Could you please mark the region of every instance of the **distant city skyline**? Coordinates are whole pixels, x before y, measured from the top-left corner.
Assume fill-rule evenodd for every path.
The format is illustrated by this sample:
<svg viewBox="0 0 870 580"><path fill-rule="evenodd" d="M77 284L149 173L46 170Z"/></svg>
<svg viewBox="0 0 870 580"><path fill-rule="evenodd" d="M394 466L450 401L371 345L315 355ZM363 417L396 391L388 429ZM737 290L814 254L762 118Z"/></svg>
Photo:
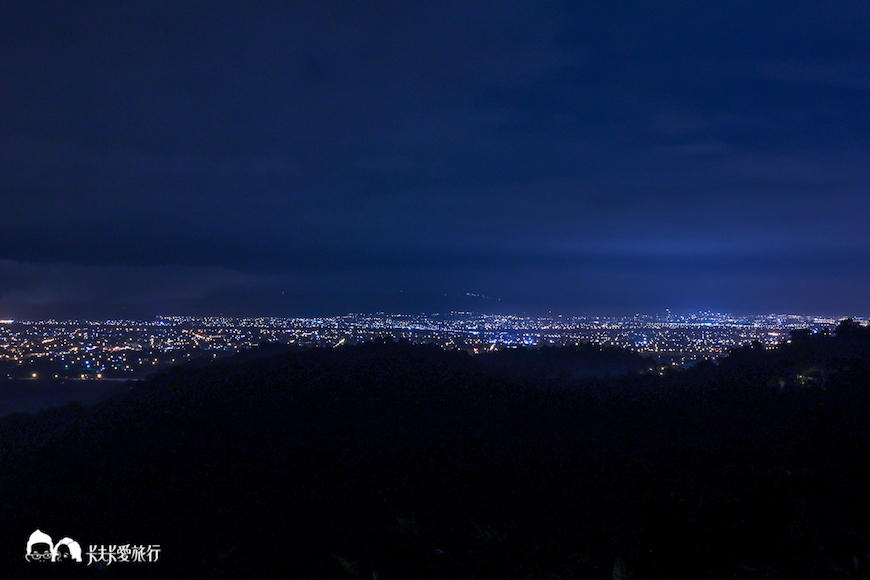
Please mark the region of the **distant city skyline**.
<svg viewBox="0 0 870 580"><path fill-rule="evenodd" d="M517 347L565 346L586 343L632 349L672 364L685 364L704 358L720 358L733 348L756 341L769 349L788 339L792 330L807 329L814 333L832 331L840 321L835 318L794 315L737 316L710 312L612 317L577 317L554 315L543 317L456 312L424 314L360 313L329 317L307 318L260 317L256 318L167 316L148 321L135 320L27 321L0 320L0 364L8 378L46 378L102 379L140 376L169 365L198 358L215 358L270 342L302 347L337 347L384 338L431 344L450 349L458 348L474 354L497 349Z"/></svg>
<svg viewBox="0 0 870 580"><path fill-rule="evenodd" d="M500 312L492 311L447 309L442 311L416 312L381 310L337 313L325 315L280 316L276 315L242 316L220 313L205 315L177 314L160 314L153 316L137 318L111 317L85 317L63 318L56 317L40 318L0 318L0 323L18 323L54 321L62 323L70 323L78 321L111 322L136 321L152 323L156 321L205 320L273 320L329 319L351 316L411 317L426 316L474 316L550 320L561 318L582 320L603 319L650 319L660 321L670 319L686 321L693 321L709 319L737 321L781 318L787 320L795 319L804 321L817 319L831 325L843 319L866 321L870 318L854 314L845 313L837 315L793 312L739 313L711 310L683 311L668 309L655 312L636 312L616 314L573 314L549 311L545 314L533 314L522 312Z"/></svg>
<svg viewBox="0 0 870 580"><path fill-rule="evenodd" d="M688 367L703 359L718 360L737 347L756 342L771 350L790 338L792 330L806 329L815 334L833 331L839 319L779 314L745 317L710 312L617 317L519 316L453 312L438 314L367 313L315 318L247 318L167 316L148 321L134 320L22 321L0 320L0 381L5 381L0 415L61 405L68 400L95 400L111 393L121 380L137 380L179 364L196 360L200 364L267 344L255 356L267 355L290 348L340 348L384 338L462 350L473 356L500 349L577 345L581 343L629 349L651 359L645 372L665 374L669 368ZM49 383L57 388L52 392L32 387ZM863 326L867 319L856 319Z"/></svg>

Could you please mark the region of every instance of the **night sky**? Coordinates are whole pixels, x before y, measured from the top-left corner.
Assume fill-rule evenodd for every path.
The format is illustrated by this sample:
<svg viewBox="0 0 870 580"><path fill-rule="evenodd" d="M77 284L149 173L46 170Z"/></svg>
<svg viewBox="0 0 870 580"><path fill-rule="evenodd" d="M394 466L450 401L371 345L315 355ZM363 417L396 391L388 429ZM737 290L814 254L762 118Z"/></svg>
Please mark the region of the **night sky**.
<svg viewBox="0 0 870 580"><path fill-rule="evenodd" d="M870 3L865 1L811 2L547 2L389 1L175 2L6 0L0 11L0 318L151 317L159 314L308 316L377 311L434 312L450 309L537 314L625 314L706 309L748 314L769 312L867 316L870 310Z"/></svg>

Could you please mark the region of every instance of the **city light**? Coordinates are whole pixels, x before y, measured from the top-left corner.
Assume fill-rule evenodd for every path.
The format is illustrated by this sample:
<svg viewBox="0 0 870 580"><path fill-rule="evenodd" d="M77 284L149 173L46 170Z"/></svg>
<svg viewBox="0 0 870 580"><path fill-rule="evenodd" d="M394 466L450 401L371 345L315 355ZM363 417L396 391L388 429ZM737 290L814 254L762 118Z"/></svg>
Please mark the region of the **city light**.
<svg viewBox="0 0 870 580"><path fill-rule="evenodd" d="M586 343L630 349L669 365L688 365L703 359L715 359L726 355L734 348L756 341L767 349L789 339L791 330L808 329L813 333L832 332L840 318L777 314L744 316L707 312L684 314L636 315L625 317L576 317L561 315L539 317L457 312L412 315L397 313L352 314L315 318L245 318L166 316L150 321L117 320L99 321L22 321L0 325L0 374L38 378L39 369L61 378L127 378L143 376L181 361L202 358L214 359L265 344L279 343L297 348L311 347L338 348L380 339L401 340L463 350L472 354L508 348L562 346Z"/></svg>

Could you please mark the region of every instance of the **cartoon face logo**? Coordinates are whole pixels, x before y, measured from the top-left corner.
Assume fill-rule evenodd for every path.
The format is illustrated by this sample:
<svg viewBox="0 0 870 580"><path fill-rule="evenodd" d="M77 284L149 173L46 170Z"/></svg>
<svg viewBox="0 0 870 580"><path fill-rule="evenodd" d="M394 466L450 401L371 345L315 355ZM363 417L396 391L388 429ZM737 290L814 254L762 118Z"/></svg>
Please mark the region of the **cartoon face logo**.
<svg viewBox="0 0 870 580"><path fill-rule="evenodd" d="M82 551L80 545L75 541L68 537L59 540L55 548L55 556L54 561L59 562L67 562L71 561L82 562Z"/></svg>
<svg viewBox="0 0 870 580"><path fill-rule="evenodd" d="M27 543L27 550L24 558L29 562L82 562L82 553L80 545L69 537L65 537L54 544L51 537L40 530L36 529L31 535Z"/></svg>
<svg viewBox="0 0 870 580"><path fill-rule="evenodd" d="M41 562L53 560L53 542L51 537L37 529L31 535L27 544L27 550L25 558L28 562Z"/></svg>

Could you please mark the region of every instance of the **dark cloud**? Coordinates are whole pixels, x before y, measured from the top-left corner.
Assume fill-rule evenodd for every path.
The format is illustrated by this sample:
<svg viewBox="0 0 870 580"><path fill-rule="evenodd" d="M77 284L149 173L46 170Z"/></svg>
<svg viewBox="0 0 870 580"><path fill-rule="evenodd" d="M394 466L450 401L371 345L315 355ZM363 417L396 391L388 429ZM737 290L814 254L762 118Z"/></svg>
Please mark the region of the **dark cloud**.
<svg viewBox="0 0 870 580"><path fill-rule="evenodd" d="M0 265L0 309L7 317L18 318L50 316L57 317L151 317L164 312L172 313L181 304L202 313L201 304L216 306L214 296L245 289L250 293L266 288L279 286L274 278L221 268L160 266L156 267L106 266L84 266L68 263L38 263L1 260Z"/></svg>
<svg viewBox="0 0 870 580"><path fill-rule="evenodd" d="M399 3L310 2L245 4L192 2L179 7L98 1L78 3L12 2L0 7L0 105L0 258L6 263L2 307L9 312L89 312L116 306L143 311L329 312L397 307L427 310L470 292L503 297L502 307L632 310L685 304L757 311L792 305L816 311L866 307L861 289L870 242L863 218L867 215L870 55L864 47L870 16L859 4L725 2L714 6L619 2Z"/></svg>

